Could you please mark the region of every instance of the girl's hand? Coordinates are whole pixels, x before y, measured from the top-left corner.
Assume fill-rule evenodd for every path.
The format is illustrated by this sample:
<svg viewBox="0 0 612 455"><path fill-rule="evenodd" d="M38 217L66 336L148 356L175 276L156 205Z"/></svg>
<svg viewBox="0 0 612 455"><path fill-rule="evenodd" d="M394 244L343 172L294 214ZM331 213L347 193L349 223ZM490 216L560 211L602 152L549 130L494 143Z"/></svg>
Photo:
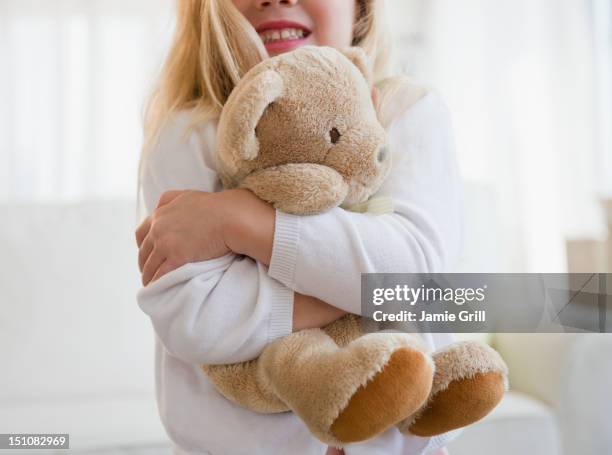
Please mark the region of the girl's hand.
<svg viewBox="0 0 612 455"><path fill-rule="evenodd" d="M171 271L187 263L211 259L222 256L230 251L224 241L223 232L228 206L224 206L227 196L222 193L208 193L199 191L185 190L183 191L170 191L163 193L154 212L142 222L136 231L136 238L139 249L139 267L142 274L142 282L144 286Z"/></svg>
<svg viewBox="0 0 612 455"><path fill-rule="evenodd" d="M155 210L136 230L136 238L139 249L139 265L144 286L187 263L213 259L231 252L248 255L269 265L274 235L275 213L273 208L245 189L234 189L215 193L190 190L170 191L163 193Z"/></svg>

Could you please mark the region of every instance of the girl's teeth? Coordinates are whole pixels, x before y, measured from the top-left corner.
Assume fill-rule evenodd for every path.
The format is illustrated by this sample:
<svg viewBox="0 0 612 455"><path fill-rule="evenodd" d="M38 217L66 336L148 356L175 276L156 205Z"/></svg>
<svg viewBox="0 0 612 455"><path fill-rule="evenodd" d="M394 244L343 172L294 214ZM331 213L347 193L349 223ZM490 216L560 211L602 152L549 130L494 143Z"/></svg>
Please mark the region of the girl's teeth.
<svg viewBox="0 0 612 455"><path fill-rule="evenodd" d="M305 34L304 30L300 29L286 28L288 29L276 30L270 30L262 32L259 34L264 44L277 41L298 39L303 38Z"/></svg>

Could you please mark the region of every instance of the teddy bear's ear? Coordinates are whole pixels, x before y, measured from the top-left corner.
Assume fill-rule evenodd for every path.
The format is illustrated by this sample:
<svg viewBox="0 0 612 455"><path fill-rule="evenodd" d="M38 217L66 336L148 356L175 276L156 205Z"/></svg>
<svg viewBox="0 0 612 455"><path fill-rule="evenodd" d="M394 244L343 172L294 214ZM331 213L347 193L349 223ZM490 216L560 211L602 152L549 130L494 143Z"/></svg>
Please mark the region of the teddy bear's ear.
<svg viewBox="0 0 612 455"><path fill-rule="evenodd" d="M358 47L349 47L341 50L342 54L344 54L361 72L368 83L371 84L372 76L368 57L366 53L362 48Z"/></svg>
<svg viewBox="0 0 612 455"><path fill-rule="evenodd" d="M255 129L268 106L280 97L283 91L284 85L282 77L274 70L268 69L250 78L242 81L231 94L222 112L218 128L218 137L222 138L218 147L219 156L224 161L235 165L242 160L254 160L259 154L259 143L255 133Z"/></svg>

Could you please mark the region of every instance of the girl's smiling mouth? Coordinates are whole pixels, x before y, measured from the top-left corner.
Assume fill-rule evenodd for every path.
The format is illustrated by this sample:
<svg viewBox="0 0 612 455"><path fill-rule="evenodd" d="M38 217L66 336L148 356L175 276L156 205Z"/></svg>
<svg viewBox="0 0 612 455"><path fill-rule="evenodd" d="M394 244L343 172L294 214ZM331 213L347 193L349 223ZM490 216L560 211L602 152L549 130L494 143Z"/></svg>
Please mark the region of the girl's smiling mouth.
<svg viewBox="0 0 612 455"><path fill-rule="evenodd" d="M279 20L264 22L255 28L268 52L280 52L289 50L303 45L311 34L311 30L299 23L285 20Z"/></svg>

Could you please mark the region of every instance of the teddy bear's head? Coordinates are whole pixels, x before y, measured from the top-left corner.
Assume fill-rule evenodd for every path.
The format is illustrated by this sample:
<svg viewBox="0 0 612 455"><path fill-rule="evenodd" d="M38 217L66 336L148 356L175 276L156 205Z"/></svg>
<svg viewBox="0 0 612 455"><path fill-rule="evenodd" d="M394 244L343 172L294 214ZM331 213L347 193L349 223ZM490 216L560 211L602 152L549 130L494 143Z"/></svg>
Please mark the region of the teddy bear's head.
<svg viewBox="0 0 612 455"><path fill-rule="evenodd" d="M304 214L316 213L340 205L346 206L367 200L380 186L390 169L390 154L387 149L385 129L380 124L372 101L370 79L365 53L359 48L350 48L341 52L329 47L307 46L266 60L249 70L231 94L218 121L217 148L220 175L225 187L245 187L287 213Z"/></svg>

